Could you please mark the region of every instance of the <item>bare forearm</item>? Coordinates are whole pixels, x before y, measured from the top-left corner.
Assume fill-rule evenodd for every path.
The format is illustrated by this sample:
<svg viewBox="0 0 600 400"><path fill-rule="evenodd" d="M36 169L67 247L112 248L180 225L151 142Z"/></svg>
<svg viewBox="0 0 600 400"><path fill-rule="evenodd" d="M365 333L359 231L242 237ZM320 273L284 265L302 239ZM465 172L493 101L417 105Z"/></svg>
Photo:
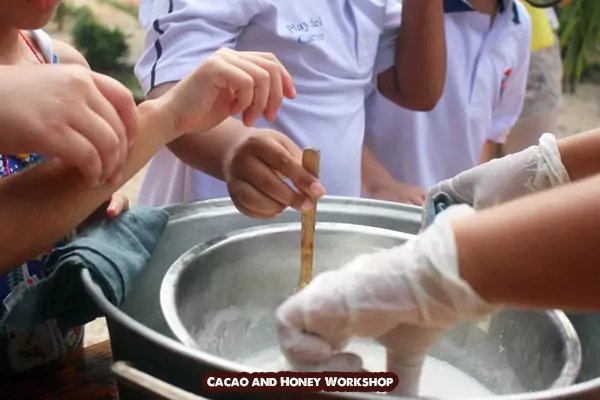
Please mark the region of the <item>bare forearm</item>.
<svg viewBox="0 0 600 400"><path fill-rule="evenodd" d="M600 227L600 175L595 175L574 184L543 192L483 211L454 223L454 228L461 274L483 298L489 301L514 307L549 308L560 308L578 310L600 310L600 298L597 294L598 289L598 242Z"/></svg>
<svg viewBox="0 0 600 400"><path fill-rule="evenodd" d="M482 164L487 162L491 160L495 157L496 157L498 149L497 148L497 143L487 140L485 141L480 157L479 163Z"/></svg>
<svg viewBox="0 0 600 400"><path fill-rule="evenodd" d="M394 180L393 178L389 173L376 158L366 145L363 145L362 160L362 186L364 191L369 195L387 183Z"/></svg>
<svg viewBox="0 0 600 400"><path fill-rule="evenodd" d="M385 95L397 104L408 109L426 111L434 108L442 94L444 89L446 73L446 47L443 6L442 0L404 0L402 14L402 22L398 36L396 46L395 66L391 74L387 71L379 76L378 86ZM390 96L390 86L395 88L393 97Z"/></svg>
<svg viewBox="0 0 600 400"><path fill-rule="evenodd" d="M558 141L558 145L562 161L569 174L571 181L574 181L588 177L595 174L600 173L600 129L596 129L566 138Z"/></svg>
<svg viewBox="0 0 600 400"><path fill-rule="evenodd" d="M126 165L123 170L123 182L118 185L108 185L92 189L84 182L79 172L72 168L68 168L56 161L51 161L13 176L0 180L0 197L4 203L0 210L0 219L5 227L18 227L28 234L15 236L13 229L0 229L0 275L41 253L83 221L113 193L128 180L135 175L166 142L171 128L164 123L165 119L158 116L153 103L147 102L138 107L138 133L134 146L130 149Z"/></svg>
<svg viewBox="0 0 600 400"><path fill-rule="evenodd" d="M251 128L246 127L242 122L231 117L211 129L202 129L202 132L191 132L171 142L167 145L170 151L183 162L191 167L208 174L218 179L224 179L223 172L223 163L227 153L231 147L247 133L251 131ZM149 99L156 99L163 96L177 84L174 82L161 85L154 89L149 95Z"/></svg>
<svg viewBox="0 0 600 400"><path fill-rule="evenodd" d="M196 169L206 173L218 179L224 180L223 171L223 165L227 152L241 139L251 130L240 121L234 118L230 118L207 132L189 134L179 138L168 145L171 152L186 164Z"/></svg>

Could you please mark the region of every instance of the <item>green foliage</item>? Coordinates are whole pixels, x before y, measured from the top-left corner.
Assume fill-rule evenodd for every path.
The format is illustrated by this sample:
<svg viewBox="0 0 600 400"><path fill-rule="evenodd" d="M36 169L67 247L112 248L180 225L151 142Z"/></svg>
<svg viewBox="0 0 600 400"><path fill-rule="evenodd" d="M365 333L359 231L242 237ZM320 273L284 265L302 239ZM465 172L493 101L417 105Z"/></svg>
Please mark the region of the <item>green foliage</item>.
<svg viewBox="0 0 600 400"><path fill-rule="evenodd" d="M53 16L53 21L56 25L58 31L63 31L66 23L73 19L77 17L78 7L73 6L69 1L62 0L57 7Z"/></svg>
<svg viewBox="0 0 600 400"><path fill-rule="evenodd" d="M53 21L56 23L58 31L63 31L65 23L69 13L68 5L69 4L65 2L61 2L57 7L53 16Z"/></svg>
<svg viewBox="0 0 600 400"><path fill-rule="evenodd" d="M139 8L135 5L129 4L125 4L118 0L96 0L100 3L109 5L120 11L124 12L124 13L129 15L136 19L138 18Z"/></svg>
<svg viewBox="0 0 600 400"><path fill-rule="evenodd" d="M82 7L74 5L72 1L64 0L59 3L56 9L53 17L53 21L56 26L58 31L63 31L66 25L77 19L82 12L86 13L89 12L89 7L85 6ZM118 0L96 0L97 3L104 4L114 8L117 10L129 15L135 19L138 17L139 7L132 4L125 4Z"/></svg>
<svg viewBox="0 0 600 400"><path fill-rule="evenodd" d="M598 47L600 43L600 0L573 0L572 3L559 9L560 28L559 33L563 58L564 78L565 90L569 92L574 92L578 83L580 82L586 70L590 65L591 61L598 52Z"/></svg>
<svg viewBox="0 0 600 400"><path fill-rule="evenodd" d="M72 33L74 45L83 55L87 60L93 70L101 72L106 72L116 70L122 67L124 59L129 54L129 47L126 40L127 38L124 32L117 28L109 29L96 21L93 14L90 9L86 7L81 9L73 27Z"/></svg>

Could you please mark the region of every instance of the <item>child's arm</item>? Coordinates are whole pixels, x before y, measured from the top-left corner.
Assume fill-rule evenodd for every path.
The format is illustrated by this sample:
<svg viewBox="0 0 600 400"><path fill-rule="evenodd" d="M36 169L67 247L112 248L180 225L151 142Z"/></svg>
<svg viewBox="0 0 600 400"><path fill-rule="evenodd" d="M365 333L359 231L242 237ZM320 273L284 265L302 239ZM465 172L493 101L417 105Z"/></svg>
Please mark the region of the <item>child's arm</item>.
<svg viewBox="0 0 600 400"><path fill-rule="evenodd" d="M111 218L115 217L129 208L129 199L125 196L115 192L106 202L102 204L84 221L79 225L77 229L80 230L106 217L107 216ZM61 64L76 64L91 70L91 68L83 55L73 47L63 42L53 40L52 43L54 52L58 57Z"/></svg>
<svg viewBox="0 0 600 400"><path fill-rule="evenodd" d="M446 43L444 23L443 0L393 0L388 2L394 7L402 6L401 25L397 35L395 47L394 67L378 75L378 87L382 94L391 101L404 108L420 111L428 111L434 108L443 93L447 71L446 64ZM392 21L396 24L400 21Z"/></svg>
<svg viewBox="0 0 600 400"><path fill-rule="evenodd" d="M425 191L418 187L409 185L398 181L390 174L373 154L366 145L363 145L362 160L362 188L366 195L375 199L405 203L406 204L423 205L426 195Z"/></svg>
<svg viewBox="0 0 600 400"><path fill-rule="evenodd" d="M496 157L498 153L498 143L494 142L490 140L486 140L482 149L480 157L479 164L483 164L489 161L490 161Z"/></svg>
<svg viewBox="0 0 600 400"><path fill-rule="evenodd" d="M54 53L56 54L61 64L67 64L78 65L90 70L92 69L89 64L85 58L78 50L71 46L63 42L55 40L52 40L52 45ZM121 173L118 169L116 173L108 179L114 180L119 179ZM127 151L125 147L121 146L121 157L123 161ZM109 202L108 207L112 206ZM92 222L90 221L83 221L86 222Z"/></svg>
<svg viewBox="0 0 600 400"><path fill-rule="evenodd" d="M186 132L200 130L208 117L246 112L256 104L267 104L267 99L277 99L276 109L281 102L283 94L293 91L291 78L283 66L267 70L258 67L247 54L224 49L215 54L167 94L159 99L142 103L138 108L136 140L127 157L121 182L125 182L144 166L155 153L167 143ZM77 170L65 166L59 161L53 160L39 166L0 180L0 197L4 205L0 208L0 219L3 223L0 229L0 274L42 252L78 225L112 194L121 184L109 184L90 190ZM228 103L222 102L225 93L237 93ZM28 234L15 236L13 228L17 226ZM265 92L254 91L255 87L270 88ZM270 82L279 82L276 86Z"/></svg>
<svg viewBox="0 0 600 400"><path fill-rule="evenodd" d="M600 306L600 297L598 293L598 238L600 234L600 174L570 185L539 193L486 210L453 223L461 276L485 299L491 302L516 307L553 309L598 310Z"/></svg>

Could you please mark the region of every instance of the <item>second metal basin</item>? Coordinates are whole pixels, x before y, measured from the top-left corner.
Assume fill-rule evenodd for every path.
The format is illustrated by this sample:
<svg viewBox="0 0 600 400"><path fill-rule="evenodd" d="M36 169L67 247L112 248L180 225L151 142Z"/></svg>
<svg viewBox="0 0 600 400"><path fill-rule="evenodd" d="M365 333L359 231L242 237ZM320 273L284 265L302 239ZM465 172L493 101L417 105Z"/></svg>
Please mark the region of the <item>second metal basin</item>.
<svg viewBox="0 0 600 400"><path fill-rule="evenodd" d="M184 253L170 268L163 279L160 291L160 302L166 321L176 337L189 347L229 361L236 362L278 344L274 324L274 312L278 305L289 296L297 285L300 255L299 223L286 223L237 231L205 242ZM581 351L577 334L564 314L559 311L537 312L506 310L479 324L460 323L456 326L435 346L430 355L454 366L474 378L496 395L514 394L568 386L573 383L579 371L581 360ZM378 228L339 223L318 223L315 242L315 274L338 268L359 254L395 246L410 238L410 234ZM241 371L252 369L240 363L236 364Z"/></svg>

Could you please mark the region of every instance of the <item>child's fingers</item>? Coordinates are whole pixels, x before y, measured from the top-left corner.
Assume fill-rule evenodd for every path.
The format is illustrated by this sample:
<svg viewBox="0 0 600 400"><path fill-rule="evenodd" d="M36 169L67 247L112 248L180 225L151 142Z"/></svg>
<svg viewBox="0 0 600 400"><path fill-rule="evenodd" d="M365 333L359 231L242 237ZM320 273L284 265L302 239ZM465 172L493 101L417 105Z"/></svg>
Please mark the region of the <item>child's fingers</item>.
<svg viewBox="0 0 600 400"><path fill-rule="evenodd" d="M270 90L271 79L268 71L255 63L241 57L237 54L233 54L223 53L224 60L252 77L253 82L252 89L252 98L248 107L244 109L243 122L248 126L254 125L255 121L264 111L267 106Z"/></svg>
<svg viewBox="0 0 600 400"><path fill-rule="evenodd" d="M274 120L277 110L281 104L284 96L283 83L282 75L284 71L282 66L278 62L274 55L271 60L266 54L264 57L251 53L240 53L240 56L267 71L270 77L270 87L263 87L267 91L264 105L260 104L261 108L257 111L264 113L265 118L270 121ZM259 97L255 92L255 98Z"/></svg>
<svg viewBox="0 0 600 400"><path fill-rule="evenodd" d="M258 52L249 52L245 54L251 54L265 59L276 63L279 65L279 69L283 91L283 95L288 98L292 99L296 97L297 93L294 85L292 77L285 67L274 54L270 53Z"/></svg>
<svg viewBox="0 0 600 400"><path fill-rule="evenodd" d="M119 115L122 124L123 124L129 147L133 144L137 130L137 110L133 94L122 84L113 78L93 72L94 82L99 90L111 104Z"/></svg>
<svg viewBox="0 0 600 400"><path fill-rule="evenodd" d="M130 205L129 203L129 199L121 194L115 193L111 197L109 204L107 208L107 215L112 218L117 216L123 212L128 210Z"/></svg>

